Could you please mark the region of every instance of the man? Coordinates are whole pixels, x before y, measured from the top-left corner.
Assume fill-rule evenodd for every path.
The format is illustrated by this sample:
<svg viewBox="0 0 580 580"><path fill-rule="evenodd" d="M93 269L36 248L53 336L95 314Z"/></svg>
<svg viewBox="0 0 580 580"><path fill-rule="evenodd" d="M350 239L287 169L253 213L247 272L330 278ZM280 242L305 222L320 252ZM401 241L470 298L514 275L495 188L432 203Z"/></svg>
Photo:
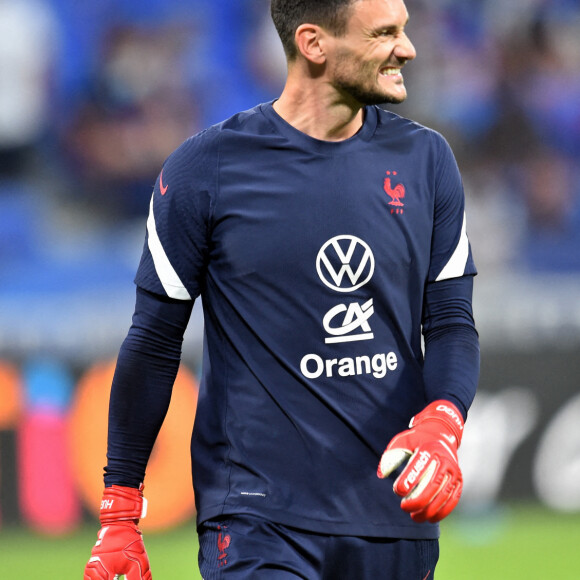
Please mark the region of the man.
<svg viewBox="0 0 580 580"><path fill-rule="evenodd" d="M272 0L272 15L288 57L288 81L279 99L242 113L188 140L165 162L152 197L144 251L136 279L138 290L133 324L120 353L111 394L108 453L99 537L84 578L109 578L126 571L129 580L152 577L137 523L142 509L142 484L149 454L167 408L180 359L181 342L195 298L201 295L205 320L203 371L192 443L193 478L198 511L199 563L204 579L432 579L438 556L438 522L453 510L462 491L457 456L465 417L475 394L479 365L479 347L471 310L472 280L476 273L465 231L464 198L460 175L448 145L439 134L374 106L382 102L400 103L407 97L401 69L416 53L404 30L409 16L402 0Z"/></svg>

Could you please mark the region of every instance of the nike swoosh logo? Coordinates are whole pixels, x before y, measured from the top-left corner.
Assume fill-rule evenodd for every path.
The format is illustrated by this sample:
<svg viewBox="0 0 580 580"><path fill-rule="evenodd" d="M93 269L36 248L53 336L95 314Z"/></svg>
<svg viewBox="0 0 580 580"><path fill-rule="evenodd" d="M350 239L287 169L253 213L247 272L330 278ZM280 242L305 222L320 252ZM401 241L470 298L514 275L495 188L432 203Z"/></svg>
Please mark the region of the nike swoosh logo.
<svg viewBox="0 0 580 580"><path fill-rule="evenodd" d="M162 196L166 194L169 186L163 184L163 169L160 175L160 191Z"/></svg>

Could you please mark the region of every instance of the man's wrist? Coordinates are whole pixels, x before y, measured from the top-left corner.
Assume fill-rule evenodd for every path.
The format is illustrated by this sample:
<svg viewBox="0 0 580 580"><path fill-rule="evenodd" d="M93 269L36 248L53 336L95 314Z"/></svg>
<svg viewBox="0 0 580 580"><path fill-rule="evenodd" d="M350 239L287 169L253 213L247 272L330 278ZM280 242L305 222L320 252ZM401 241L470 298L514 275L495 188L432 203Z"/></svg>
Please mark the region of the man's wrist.
<svg viewBox="0 0 580 580"><path fill-rule="evenodd" d="M463 435L464 425L463 417L456 405L447 400L440 399L432 402L413 418L410 426L414 427L426 420L440 421L448 427L457 439L458 448Z"/></svg>
<svg viewBox="0 0 580 580"><path fill-rule="evenodd" d="M104 489L100 510L100 523L104 524L121 521L132 521L136 523L146 515L147 502L143 495L143 484L139 489L114 485Z"/></svg>

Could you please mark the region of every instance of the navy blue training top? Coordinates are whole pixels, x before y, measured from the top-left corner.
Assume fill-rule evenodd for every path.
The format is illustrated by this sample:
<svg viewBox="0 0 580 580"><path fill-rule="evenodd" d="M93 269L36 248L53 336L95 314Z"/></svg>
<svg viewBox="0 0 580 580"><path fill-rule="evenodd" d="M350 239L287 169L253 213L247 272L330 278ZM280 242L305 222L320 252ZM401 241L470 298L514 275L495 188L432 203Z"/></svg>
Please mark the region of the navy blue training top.
<svg viewBox="0 0 580 580"><path fill-rule="evenodd" d="M193 477L199 521L233 513L251 513L277 522L323 533L412 538L437 538L438 525L413 523L392 490L392 478L380 481L375 474L379 458L390 438L408 426L410 418L436 397L452 400L466 413L475 393L479 360L471 307L471 278L476 272L466 231L461 177L449 146L438 133L377 107L366 107L364 125L354 137L340 142L319 141L299 132L278 116L270 102L242 113L187 140L165 163L152 196L145 247L135 282L141 290L166 302L190 302L201 295L205 318L203 368L192 446ZM116 377L109 438L108 485L122 470L131 471L129 433L118 435L124 421L113 410L140 388L136 376L128 380ZM162 420L171 386L160 400L156 421ZM179 360L179 348L166 358ZM425 335L426 358L422 350L422 331ZM160 382L170 384L172 371Z"/></svg>

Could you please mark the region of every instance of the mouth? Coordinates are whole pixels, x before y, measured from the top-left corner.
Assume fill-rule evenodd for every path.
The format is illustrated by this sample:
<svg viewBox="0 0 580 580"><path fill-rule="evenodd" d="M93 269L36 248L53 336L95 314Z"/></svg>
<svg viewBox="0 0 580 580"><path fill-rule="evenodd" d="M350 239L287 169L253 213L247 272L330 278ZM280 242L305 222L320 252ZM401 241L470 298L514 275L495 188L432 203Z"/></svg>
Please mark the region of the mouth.
<svg viewBox="0 0 580 580"><path fill-rule="evenodd" d="M402 76L401 69L396 67L384 67L379 71L381 76L396 78L402 78Z"/></svg>

